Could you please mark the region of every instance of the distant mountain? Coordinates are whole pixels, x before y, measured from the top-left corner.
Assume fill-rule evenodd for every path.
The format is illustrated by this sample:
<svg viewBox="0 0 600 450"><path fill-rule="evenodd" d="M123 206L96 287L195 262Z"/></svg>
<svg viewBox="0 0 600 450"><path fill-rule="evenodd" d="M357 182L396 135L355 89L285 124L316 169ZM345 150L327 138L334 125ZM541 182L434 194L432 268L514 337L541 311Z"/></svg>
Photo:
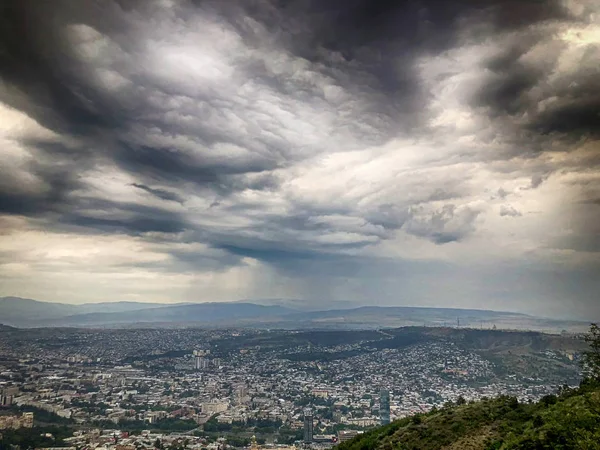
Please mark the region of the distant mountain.
<svg viewBox="0 0 600 450"><path fill-rule="evenodd" d="M43 320L66 316L72 313L73 309L73 305L69 305L57 303L42 302L34 300L15 297L4 297L0 299L0 315L4 324L17 325L22 321Z"/></svg>
<svg viewBox="0 0 600 450"><path fill-rule="evenodd" d="M94 303L77 305L75 310L77 314L107 312L114 313L130 311L136 311L146 309L150 309L159 308L167 306L171 306L174 304L162 304L139 302L102 302L100 303Z"/></svg>
<svg viewBox="0 0 600 450"><path fill-rule="evenodd" d="M510 328L509 323L525 323L529 321L539 319L523 314L482 310L458 309L446 308L375 306L363 306L358 308L305 312L298 313L286 318L299 328L310 326L326 325L347 328L383 328L403 326L459 326L480 327L485 326L489 328L495 325Z"/></svg>
<svg viewBox="0 0 600 450"><path fill-rule="evenodd" d="M20 327L101 327L162 326L241 327L295 329L374 329L410 326L456 326L474 328L524 329L559 332L564 329L572 331L587 330L587 323L550 320L517 313L467 309L406 307L363 306L359 307L321 310L301 310L283 305L297 305L296 301L270 300L273 305L245 302L156 304L129 302L102 303L79 305L43 302L12 297L0 298L0 318L4 324Z"/></svg>
<svg viewBox="0 0 600 450"><path fill-rule="evenodd" d="M79 314L100 312L113 313L168 306L164 304L153 304L138 302L114 302L94 303L78 305L60 303L46 302L30 299L15 297L0 297L0 318L4 324L15 326L32 326L30 325L58 319L73 315Z"/></svg>
<svg viewBox="0 0 600 450"><path fill-rule="evenodd" d="M268 306L281 306L299 311L310 312L328 310L336 310L356 308L362 306L358 303L350 301L329 300L325 301L321 299L296 299L274 298L268 299L260 299L242 300L235 303L251 303Z"/></svg>
<svg viewBox="0 0 600 450"><path fill-rule="evenodd" d="M384 315L387 317L400 317L406 320L414 320L421 321L425 320L438 321L452 321L450 325L455 324L461 320L465 320L469 321L495 317L519 317L521 318L532 317L525 314L509 312L503 312L487 310L423 307L387 306L361 306L349 309L334 309L322 311L317 311L306 313L305 316L318 319L327 318L334 318L340 316L347 318L359 318L362 320L369 317L380 317Z"/></svg>
<svg viewBox="0 0 600 450"><path fill-rule="evenodd" d="M165 324L172 323L209 325L218 324L235 326L248 321L259 321L275 317L281 317L291 314L293 310L278 306L266 306L249 303L200 303L166 306L139 310L107 313L91 313L74 315L51 321L53 325L63 326L108 325L139 323L150 323Z"/></svg>

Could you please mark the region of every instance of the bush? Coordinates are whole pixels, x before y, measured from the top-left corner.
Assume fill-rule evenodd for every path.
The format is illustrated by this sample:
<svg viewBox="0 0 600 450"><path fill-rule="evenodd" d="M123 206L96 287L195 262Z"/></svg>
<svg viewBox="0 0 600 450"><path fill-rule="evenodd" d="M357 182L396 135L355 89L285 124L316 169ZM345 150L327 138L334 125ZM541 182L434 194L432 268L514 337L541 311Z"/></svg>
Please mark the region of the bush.
<svg viewBox="0 0 600 450"><path fill-rule="evenodd" d="M535 428L539 428L543 426L544 425L544 421L542 417L540 415L536 415L533 420L533 425Z"/></svg>
<svg viewBox="0 0 600 450"><path fill-rule="evenodd" d="M543 397L542 397L540 401L540 403L547 407L551 405L553 405L557 403L557 397L554 395L547 395Z"/></svg>

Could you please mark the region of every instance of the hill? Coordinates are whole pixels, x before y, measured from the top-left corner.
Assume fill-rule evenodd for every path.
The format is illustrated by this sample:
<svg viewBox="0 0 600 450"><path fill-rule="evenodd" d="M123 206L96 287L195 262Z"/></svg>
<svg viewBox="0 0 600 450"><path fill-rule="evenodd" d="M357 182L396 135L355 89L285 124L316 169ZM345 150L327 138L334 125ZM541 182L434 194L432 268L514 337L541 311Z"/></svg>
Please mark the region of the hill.
<svg viewBox="0 0 600 450"><path fill-rule="evenodd" d="M0 316L4 324L19 327L128 327L137 325L167 327L193 326L202 327L234 327L296 329L376 329L415 326L442 327L448 324L456 324L458 319L462 327L478 328L525 329L559 333L563 329L576 332L587 329L587 322L562 321L539 318L523 314L484 310L420 307L386 306L366 306L344 309L327 309L340 303L323 302L321 311L308 311L290 307L284 301L272 301L268 304L249 302L209 302L162 304L135 302L109 302L78 305L46 302L15 297L2 297L0 301Z"/></svg>
<svg viewBox="0 0 600 450"><path fill-rule="evenodd" d="M402 419L385 426L371 430L338 446L337 450L409 450L434 450L438 449L457 450L507 450L550 449L600 449L600 385L591 383L574 390L567 389L559 396L546 396L536 404L519 403L516 398L505 396L473 403L451 404L439 410Z"/></svg>
<svg viewBox="0 0 600 450"><path fill-rule="evenodd" d="M76 325L81 326L114 324L146 323L165 324L169 323L210 325L217 323L222 326L231 325L236 325L249 320L267 319L276 316L283 316L293 311L279 306L266 306L249 303L200 303L198 304L183 304L171 306L164 306L157 308L147 308L142 310L126 311L118 313L111 312L103 313L92 313L69 316L53 321L53 325L66 326Z"/></svg>
<svg viewBox="0 0 600 450"><path fill-rule="evenodd" d="M13 325L19 325L24 322L38 320L44 320L62 317L71 313L74 309L74 305L70 305L58 303L41 302L36 300L14 297L2 297L0 300L0 313L3 323Z"/></svg>
<svg viewBox="0 0 600 450"><path fill-rule="evenodd" d="M124 312L167 306L163 304L154 304L138 302L113 302L93 303L78 305L62 303L46 302L31 299L16 297L0 297L0 315L3 323L13 326L26 326L41 325L59 319L74 315L96 313L111 313L118 314Z"/></svg>
<svg viewBox="0 0 600 450"><path fill-rule="evenodd" d="M205 326L228 326L261 327L291 329L311 329L320 328L357 329L421 325L425 322L431 325L441 324L447 321L454 322L456 316L463 317L463 324L474 323L479 325L482 320L507 324L512 323L515 328L525 321L532 322L536 319L527 315L495 311L413 307L363 307L348 309L303 312L278 305L262 305L246 302L179 304L119 312L92 312L84 314L74 314L49 321L54 326L122 325L136 323L155 324L165 326L171 324Z"/></svg>

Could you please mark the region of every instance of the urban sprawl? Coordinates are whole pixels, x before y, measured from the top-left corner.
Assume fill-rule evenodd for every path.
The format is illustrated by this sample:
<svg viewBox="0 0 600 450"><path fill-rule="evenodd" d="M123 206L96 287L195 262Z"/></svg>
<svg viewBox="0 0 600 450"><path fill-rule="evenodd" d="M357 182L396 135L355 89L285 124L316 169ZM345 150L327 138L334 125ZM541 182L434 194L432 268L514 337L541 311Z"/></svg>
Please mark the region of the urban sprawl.
<svg viewBox="0 0 600 450"><path fill-rule="evenodd" d="M218 449L222 448L299 447L328 448L372 427L446 405L502 395L515 396L522 402L533 401L578 378L577 354L559 350L541 350L534 356L563 370L559 373L529 373L500 369L501 363L450 339L419 339L390 331L299 332L240 330L150 329L133 330L21 330L0 333L0 433L9 429L30 428L36 423L59 423L69 427L72 433L64 439L63 447L127 450L150 448Z"/></svg>

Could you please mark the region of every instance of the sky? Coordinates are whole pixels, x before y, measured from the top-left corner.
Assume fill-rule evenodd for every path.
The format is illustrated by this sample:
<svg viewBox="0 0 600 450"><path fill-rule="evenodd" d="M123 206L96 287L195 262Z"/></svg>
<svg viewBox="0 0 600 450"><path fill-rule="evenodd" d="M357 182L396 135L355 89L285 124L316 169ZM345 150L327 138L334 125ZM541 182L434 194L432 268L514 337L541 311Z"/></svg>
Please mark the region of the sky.
<svg viewBox="0 0 600 450"><path fill-rule="evenodd" d="M600 4L595 0L536 1L231 0L195 1L159 0L5 0L0 9L0 295L70 303L110 301L177 302L233 301L243 299L297 299L323 309L337 304L439 306L507 310L552 317L600 319Z"/></svg>

